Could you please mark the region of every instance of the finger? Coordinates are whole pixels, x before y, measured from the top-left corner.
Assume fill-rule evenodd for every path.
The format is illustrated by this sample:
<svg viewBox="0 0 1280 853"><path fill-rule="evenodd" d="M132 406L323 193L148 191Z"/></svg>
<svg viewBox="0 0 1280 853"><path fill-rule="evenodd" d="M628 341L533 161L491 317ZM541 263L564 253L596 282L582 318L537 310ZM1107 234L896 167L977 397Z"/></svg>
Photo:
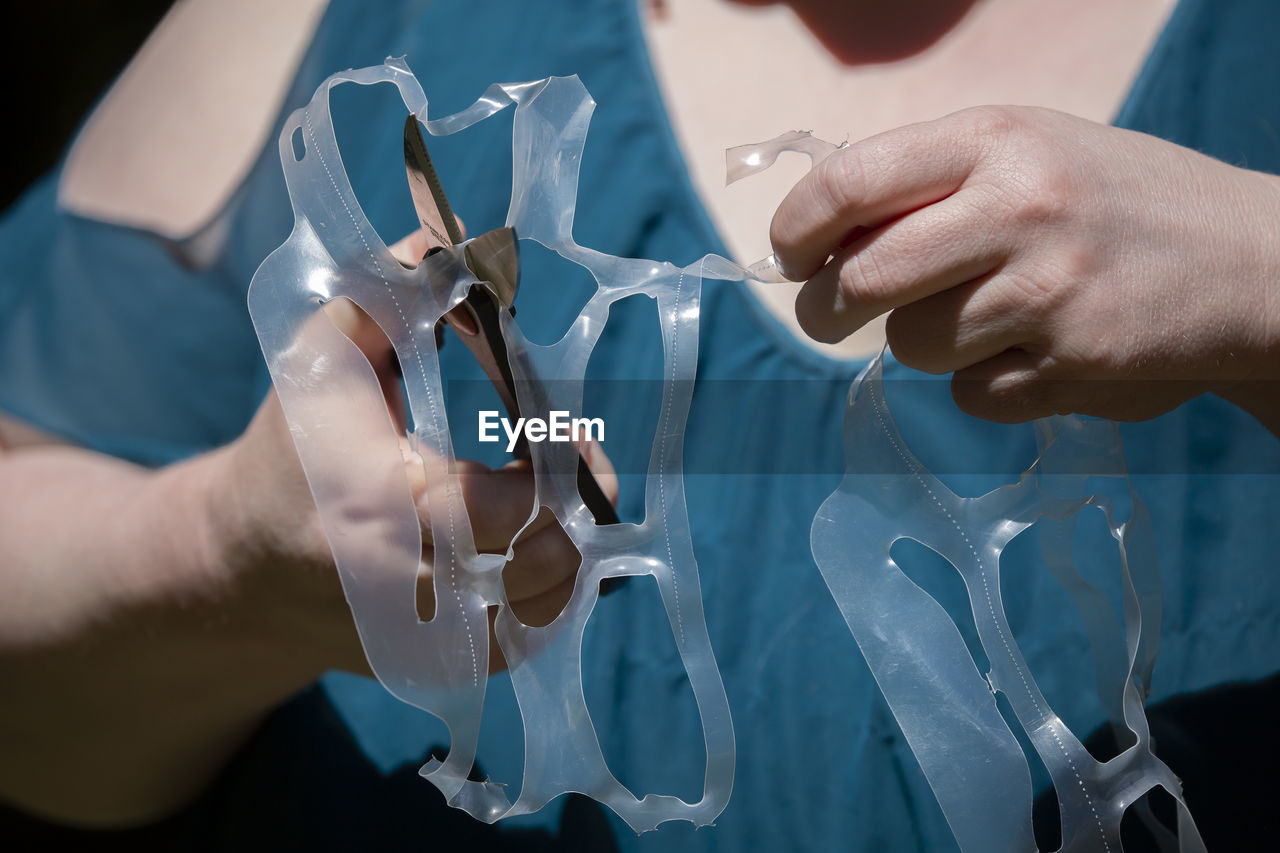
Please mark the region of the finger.
<svg viewBox="0 0 1280 853"><path fill-rule="evenodd" d="M499 607L491 605L488 609L489 635L489 675L493 675L507 668L507 664L496 635L495 624Z"/></svg>
<svg viewBox="0 0 1280 853"><path fill-rule="evenodd" d="M392 344L376 321L351 300L345 297L337 297L326 301L320 306L330 322L350 340L358 346L375 370L381 374L387 371L394 356Z"/></svg>
<svg viewBox="0 0 1280 853"><path fill-rule="evenodd" d="M772 221L770 235L776 260L789 278L801 281L812 277L855 228L877 226L949 196L961 187L976 165L985 147L982 130L974 115L983 111L968 111L931 122L907 126L870 138L830 155L801 179L780 204Z"/></svg>
<svg viewBox="0 0 1280 853"><path fill-rule="evenodd" d="M403 265L410 268L416 267L421 261L427 252L433 245L430 237L424 229L416 229L389 247L391 254Z"/></svg>
<svg viewBox="0 0 1280 853"><path fill-rule="evenodd" d="M803 330L817 341L836 343L879 315L984 275L1004 261L1012 249L1007 231L991 227L990 215L984 211L982 194L973 189L917 211L865 235L841 251L806 282L796 297L796 317Z"/></svg>
<svg viewBox="0 0 1280 853"><path fill-rule="evenodd" d="M571 580L537 597L512 604L511 610L518 620L528 627L544 627L550 624L560 615L571 598L576 583ZM488 609L489 627L489 674L492 675L506 668L507 663L498 642L494 628L498 607L492 606Z"/></svg>
<svg viewBox="0 0 1280 853"><path fill-rule="evenodd" d="M337 297L324 302L321 307L322 312L335 327L358 347L374 370L383 393L383 397L397 433L402 433L408 422L407 402L404 395L398 361L392 344L380 325L354 302L345 297Z"/></svg>
<svg viewBox="0 0 1280 853"><path fill-rule="evenodd" d="M611 461L605 453L600 444L593 439L583 442L579 449L602 492L612 505L616 508L619 498L619 481Z"/></svg>
<svg viewBox="0 0 1280 853"><path fill-rule="evenodd" d="M886 337L895 358L906 366L932 374L943 374L967 368L1028 342L1030 328L1022 305L1011 299L997 281L999 272L945 290L891 311L886 324Z"/></svg>
<svg viewBox="0 0 1280 853"><path fill-rule="evenodd" d="M415 451L408 435L400 438L400 447L411 492L418 507L422 521L429 528L431 506L429 502L432 498L439 501L438 512L447 513L447 503L449 499L443 467L433 467L429 473L426 462L427 458L438 461L439 457L429 453L425 456ZM480 462L467 459L455 459L454 471L461 481L489 473L493 470ZM438 478L437 487L428 495L428 489L433 477Z"/></svg>
<svg viewBox="0 0 1280 853"><path fill-rule="evenodd" d="M498 469L492 469L468 460L458 460L462 493L471 523L476 549L481 552L502 553L509 548L515 536L533 515L536 497L535 481L531 463L527 460L516 460ZM531 535L556 522L553 514L540 514L530 524L524 535Z"/></svg>
<svg viewBox="0 0 1280 853"><path fill-rule="evenodd" d="M411 268L417 266L429 249L433 248L436 244L426 230L419 228L399 240L388 248L394 258L404 265ZM466 228L460 217L456 217L459 229L465 240L466 234Z"/></svg>
<svg viewBox="0 0 1280 853"><path fill-rule="evenodd" d="M431 621L435 616L436 602L434 588L434 579L432 571L435 557L434 550L429 544L423 547L423 555L418 568L415 589L415 601L416 609L419 619L423 621Z"/></svg>
<svg viewBox="0 0 1280 853"><path fill-rule="evenodd" d="M568 536L558 524L553 524L515 543L512 558L503 569L503 581L508 600L513 602L535 597L573 578L581 564L581 554ZM540 515L549 516L554 522L554 514L544 507Z"/></svg>
<svg viewBox="0 0 1280 853"><path fill-rule="evenodd" d="M571 589L582 561L581 554L561 528L557 525L544 530L526 540L522 540L515 545L513 559L503 568L503 582L508 602L514 605L543 597L549 592L562 588L567 583ZM419 617L427 621L434 617L435 600L431 570L435 551L430 545L424 548L416 590Z"/></svg>
<svg viewBox="0 0 1280 853"><path fill-rule="evenodd" d="M571 598L575 585L575 578L570 578L555 587L535 597L510 602L511 611L522 624L533 627L544 627L554 621L564 609Z"/></svg>
<svg viewBox="0 0 1280 853"><path fill-rule="evenodd" d="M1001 423L1018 423L1074 410L1069 395L1073 383L1053 382L1044 379L1040 369L1040 357L1021 349L1012 349L956 372L951 383L952 397L962 410L977 417Z"/></svg>
<svg viewBox="0 0 1280 853"><path fill-rule="evenodd" d="M544 624L549 623L569 599L576 581L577 571L581 564L581 555L558 527L544 532L532 540L534 549L521 556L521 545L517 545L515 558L504 567L503 581L508 603L516 614L536 618L538 614L549 614ZM429 621L435 617L435 591L431 569L435 551L429 547L425 550L415 589L417 611L420 619ZM535 624L522 617L524 624ZM562 538L558 542L553 539L554 534Z"/></svg>
<svg viewBox="0 0 1280 853"><path fill-rule="evenodd" d="M535 494L533 475L528 460L519 460L495 470L473 460L457 459L454 468L472 530L476 551L484 553L505 553L515 536L533 514ZM422 455L406 454L406 472L422 526L424 544L433 542L432 519L438 515L442 523L447 524L453 498L442 471L426 470ZM549 520L539 517L532 522L527 533L531 534L554 521L554 516Z"/></svg>

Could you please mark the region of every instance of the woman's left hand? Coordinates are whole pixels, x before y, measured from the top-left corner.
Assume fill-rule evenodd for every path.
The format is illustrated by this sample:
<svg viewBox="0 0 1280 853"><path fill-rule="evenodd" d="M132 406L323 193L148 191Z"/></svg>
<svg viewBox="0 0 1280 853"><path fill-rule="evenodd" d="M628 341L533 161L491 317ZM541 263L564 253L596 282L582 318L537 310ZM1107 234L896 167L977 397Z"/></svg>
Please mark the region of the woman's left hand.
<svg viewBox="0 0 1280 853"><path fill-rule="evenodd" d="M984 106L872 137L828 157L795 186L774 215L771 237L780 266L795 280L809 280L797 297L796 314L803 329L818 341L837 341L886 311L888 343L901 363L932 373L954 372L953 393L962 409L995 421L1021 421L1056 413L1078 412L1125 420L1154 417L1207 390L1223 393L1265 420L1265 381L1279 377L1280 299L1280 179L1231 166L1159 139L1043 109Z"/></svg>

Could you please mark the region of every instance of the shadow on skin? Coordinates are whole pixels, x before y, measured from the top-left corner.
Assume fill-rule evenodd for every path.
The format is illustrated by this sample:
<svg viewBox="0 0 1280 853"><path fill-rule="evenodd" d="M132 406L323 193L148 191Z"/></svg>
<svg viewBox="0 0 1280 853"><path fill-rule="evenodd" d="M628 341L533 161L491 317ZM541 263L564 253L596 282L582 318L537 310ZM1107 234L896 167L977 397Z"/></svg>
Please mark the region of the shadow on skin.
<svg viewBox="0 0 1280 853"><path fill-rule="evenodd" d="M976 4L977 0L902 0L895 2L880 0L790 0L789 5L806 27L840 63L850 66L891 62L922 53L955 27ZM779 0L732 0L742 5L751 6L775 5Z"/></svg>

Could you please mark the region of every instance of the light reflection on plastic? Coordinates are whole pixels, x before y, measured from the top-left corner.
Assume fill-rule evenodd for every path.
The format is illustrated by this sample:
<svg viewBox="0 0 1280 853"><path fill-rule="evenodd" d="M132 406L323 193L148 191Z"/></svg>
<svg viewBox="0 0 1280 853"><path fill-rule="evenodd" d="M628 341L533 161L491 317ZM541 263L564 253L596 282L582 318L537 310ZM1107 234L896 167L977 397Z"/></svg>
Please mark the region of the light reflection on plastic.
<svg viewBox="0 0 1280 853"><path fill-rule="evenodd" d="M1203 853L1204 848L1173 773L1154 754L1142 703L1149 688L1159 629L1160 591L1150 520L1129 481L1115 424L1073 417L1048 419L1035 424L1042 455L1020 479L978 498L959 498L919 463L898 433L885 401L881 359L875 360L854 383L845 413L844 442L848 474L818 512L810 534L814 557L965 853L1036 850L1031 821L1032 791L1027 757L997 708L995 692L1002 692L1049 774L1059 800L1063 851L1119 851L1121 816L1146 792L1159 785L1178 801L1177 835L1158 825L1145 805L1137 813L1164 850ZM1107 763L1097 762L1045 701L1019 649L1000 600L1000 552L1014 537L1034 524L1041 527L1045 561L1081 611L1096 659L1101 697L1119 742L1134 744ZM980 674L954 621L936 600L909 579L889 554L894 541L912 539L943 556L963 578L989 672ZM1072 565L1070 542L1079 514L1102 511L1119 550L1124 596L1124 625L1106 603ZM1115 508L1133 505L1132 516L1123 520Z"/></svg>
<svg viewBox="0 0 1280 853"><path fill-rule="evenodd" d="M321 269L315 269L310 272L307 278L307 289L312 293L318 296L323 300L326 301L332 297L330 286L331 275L328 271Z"/></svg>
<svg viewBox="0 0 1280 853"><path fill-rule="evenodd" d="M329 114L328 91L343 82L395 84L410 113L427 116L426 97L402 60L336 75L323 82L309 106L292 114L281 135L281 157L295 214L294 233L262 264L250 288L251 312L372 669L390 693L444 720L451 734L450 753L420 770L456 806L487 822L537 810L564 791L580 791L611 807L638 832L676 818L707 825L724 809L731 791L736 760L728 704L707 634L683 493L679 446L695 376L701 282L704 278L782 280L772 256L745 268L711 254L683 268L651 260L613 258L577 246L569 235L578 167L593 103L576 77L494 86L461 113L425 122L430 134L452 134L514 105L515 175L507 225L593 273L599 287L565 338L548 348L528 342L509 315L503 323L523 413L562 410L579 417L583 374L613 302L638 293L656 300L668 382L646 488L643 523L595 527L574 486L578 456L571 444L532 444L537 506L549 506L583 555L572 599L558 618L543 629L522 625L510 611L501 581L502 555L477 554L456 474L434 339L435 324L475 281L455 252L441 251L409 271L393 258L358 206L341 165ZM1144 552L1146 514L1111 527L1124 550L1129 654L1117 721L1137 736L1137 744L1105 766L1094 761L1039 696L998 606L973 613L992 667L989 682L978 673L957 631L934 600L904 577L887 554L897 537L917 538L953 561L968 584L998 585L998 565L971 560L957 542L999 549L1028 523L1067 524L1078 510L1111 506L1102 496L1051 497L1035 490L1034 477L970 502L951 495L909 455L884 404L878 362L851 388L844 427L850 474L816 517L811 541L819 565L965 851L1032 850L1027 760L996 709L991 685L1027 684L1006 694L1054 779L1062 805L1064 850L1119 850L1119 817L1140 793L1158 784L1180 798L1177 780L1151 753L1140 691L1151 675L1154 563ZM580 662L583 632L604 579L630 575L656 581L702 720L707 762L702 799L693 804L661 793L638 798L615 779L604 760L583 696ZM476 753L485 688L489 605L499 605L494 631L510 669L525 728L524 779L514 802L500 783L468 781ZM414 427L411 454L402 454L375 375L361 352L317 308L315 295L350 297L379 324L397 351ZM1072 472L1073 446L1112 450L1119 467L1108 474L1127 488L1115 433L1068 418L1040 425L1047 453L1034 473L1061 475L1079 492L1084 478ZM805 133L727 151L729 182L768 168L784 150L804 153L815 163L839 148ZM433 550L429 561L405 466L426 482ZM418 565L429 567L437 606L432 621L422 622L415 608ZM857 476L857 459L868 453L902 459L897 476ZM1180 850L1202 850L1189 814L1179 798ZM295 162L290 138L301 127L310 156ZM898 613L892 625L872 622L871 612ZM1103 615L1085 614L1088 625L1104 632Z"/></svg>
<svg viewBox="0 0 1280 853"><path fill-rule="evenodd" d="M440 251L409 270L395 260L358 205L341 164L329 112L329 92L335 85L391 83L411 114L428 116L426 96L402 59L381 66L334 74L286 123L280 138L281 157L295 217L293 234L259 268L249 289L250 310L372 670L391 694L444 720L452 739L446 759L429 761L420 772L443 792L449 803L486 822L535 811L563 792L580 791L611 807L638 832L677 818L705 826L722 811L731 793L735 762L731 715L707 632L684 498L680 443L695 375L702 278L742 279L744 268L711 254L682 269L661 261L610 257L576 245L570 233L580 159L594 104L577 77L493 86L461 113L424 122L431 135L451 134L513 106L515 172L507 225L593 273L599 287L563 340L545 348L526 340L509 313L501 319L523 414L560 410L578 418L585 370L613 302L636 293L655 298L664 348L663 425L651 456L644 522L596 527L576 491L577 451L570 443L533 443L530 448L537 486L529 522L543 504L551 509L583 556L571 602L551 624L537 629L520 623L508 606L501 578L504 555L477 554L457 477L434 338L436 322L476 281L455 251ZM638 798L615 779L605 762L585 703L580 666L583 633L603 580L629 575L656 581L702 720L707 759L702 799L694 803L658 793ZM511 675L526 732L523 783L514 802L500 783L468 781L476 753L489 657L487 608L499 605L494 630ZM352 299L383 329L398 356L414 430L405 455L390 422L376 375L361 352L317 308L315 294ZM430 570L436 602L432 621L419 620L414 593L420 563ZM432 548L428 559L406 467L426 486ZM295 161L290 140L301 129L309 156ZM790 144L790 135L770 147L769 162Z"/></svg>

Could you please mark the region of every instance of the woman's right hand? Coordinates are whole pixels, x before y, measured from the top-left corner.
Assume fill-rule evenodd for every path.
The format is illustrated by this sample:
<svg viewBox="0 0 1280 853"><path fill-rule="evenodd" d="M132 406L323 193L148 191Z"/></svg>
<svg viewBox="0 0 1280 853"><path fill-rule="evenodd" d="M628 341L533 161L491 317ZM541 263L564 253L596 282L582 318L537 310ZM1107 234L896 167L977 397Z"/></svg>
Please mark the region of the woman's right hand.
<svg viewBox="0 0 1280 853"><path fill-rule="evenodd" d="M264 590L258 606L289 611L288 624L296 624L299 648L317 657L316 666L368 672L327 542L279 400L271 391L244 434L228 449L218 487L215 541L238 575L254 577L250 585ZM529 461L518 459L496 470L474 461L459 459L456 468L477 551L504 554L523 527L503 574L506 595L516 616L527 624L545 625L555 618L570 598L581 556L550 510L545 509L525 528L535 503L534 476ZM348 300L333 300L324 305L330 321L363 351L379 379L393 419L403 428L402 400L390 342L372 319ZM418 612L429 615L435 609L430 572L432 548L428 481L422 461L401 441L407 476L420 519L424 553L418 588ZM609 461L598 445L583 449L589 465L610 500L617 501L617 481ZM392 248L407 257L420 257L419 237L414 235ZM503 661L495 639L490 635L490 670L501 668ZM358 464L359 449L354 447L348 464Z"/></svg>

